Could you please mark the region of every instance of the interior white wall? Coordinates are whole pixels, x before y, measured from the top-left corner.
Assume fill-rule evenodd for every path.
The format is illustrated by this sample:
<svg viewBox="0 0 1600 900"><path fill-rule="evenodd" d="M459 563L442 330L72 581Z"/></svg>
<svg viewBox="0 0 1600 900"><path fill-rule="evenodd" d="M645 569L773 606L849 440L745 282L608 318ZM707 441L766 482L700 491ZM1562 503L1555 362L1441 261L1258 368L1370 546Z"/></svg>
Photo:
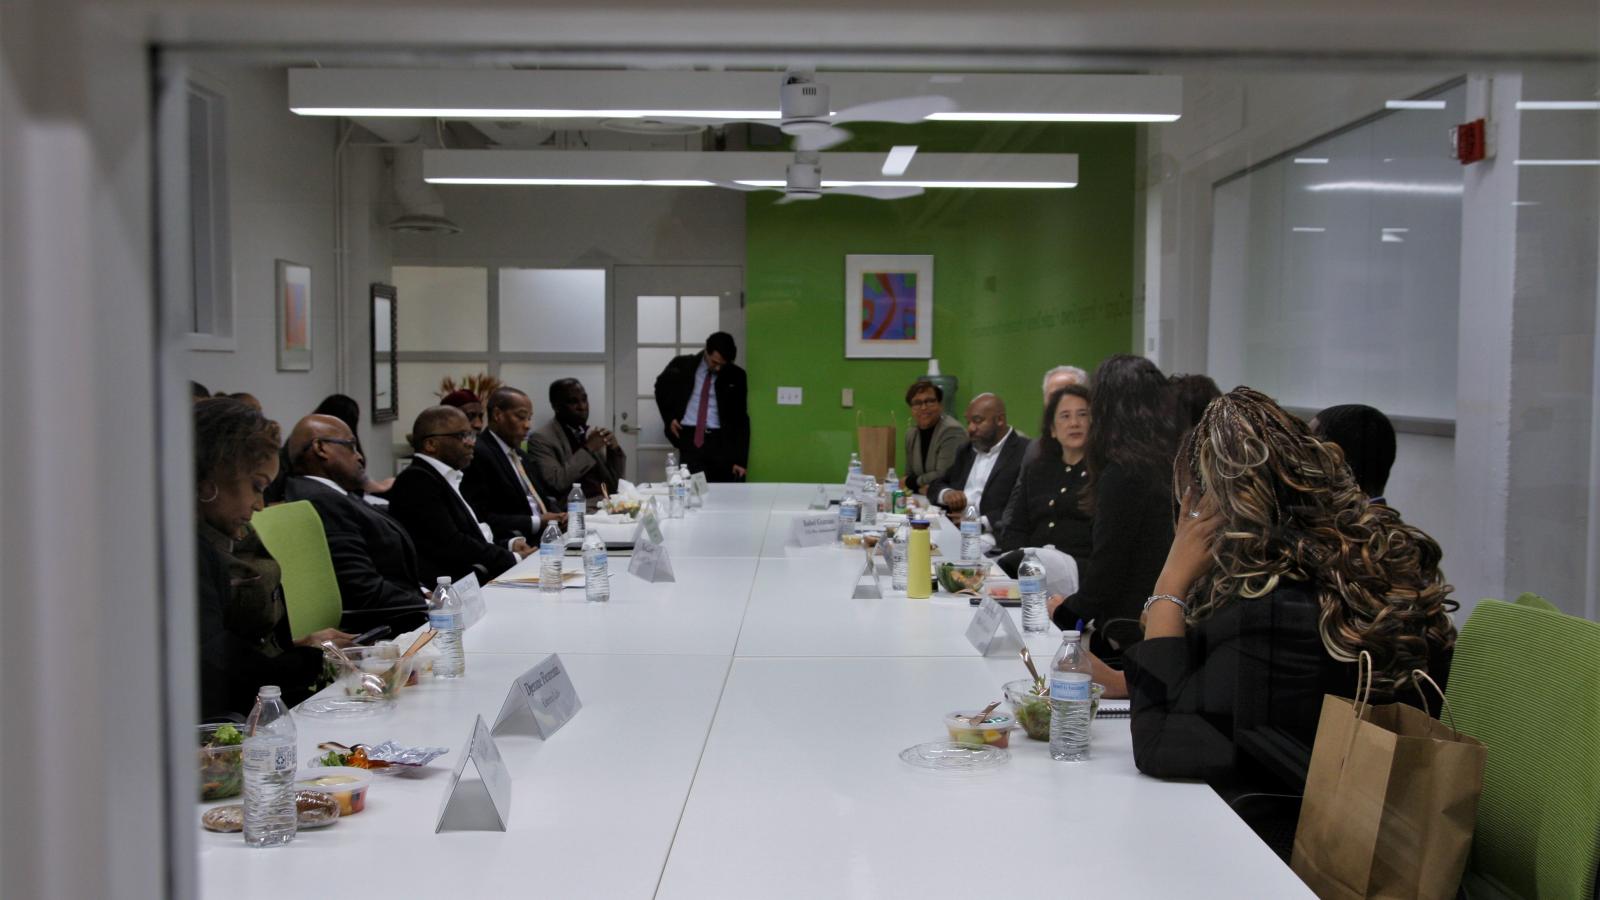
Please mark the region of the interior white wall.
<svg viewBox="0 0 1600 900"><path fill-rule="evenodd" d="M396 213L384 149L346 145L341 157L344 255L346 260L346 303L342 311L345 370L342 392L358 400L362 411L358 431L371 477L382 478L394 472L393 444L396 422L372 423L371 316L370 285L376 283L392 284L391 269L393 234L386 226Z"/></svg>
<svg viewBox="0 0 1600 900"><path fill-rule="evenodd" d="M186 374L216 392L251 392L262 402L265 413L286 429L338 388L338 314L335 301L334 167L335 125L331 120L295 116L287 110L287 79L281 67L224 66L213 62L197 68L226 98L228 168L234 299L234 350L188 352ZM312 369L306 372L279 372L276 367L275 260L284 259L310 266L312 282Z"/></svg>

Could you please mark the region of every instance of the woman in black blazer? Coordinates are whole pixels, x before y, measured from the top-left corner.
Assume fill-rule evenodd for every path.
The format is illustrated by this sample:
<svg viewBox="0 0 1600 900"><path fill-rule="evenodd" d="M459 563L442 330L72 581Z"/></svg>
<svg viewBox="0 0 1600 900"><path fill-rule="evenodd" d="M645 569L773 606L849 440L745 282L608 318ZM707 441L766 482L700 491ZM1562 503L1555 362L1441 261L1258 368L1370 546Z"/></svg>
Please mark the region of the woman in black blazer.
<svg viewBox="0 0 1600 900"><path fill-rule="evenodd" d="M1089 482L1085 460L1087 444L1091 430L1090 393L1085 386L1074 384L1055 391L1046 402L1037 451L1024 467L1012 491L1003 521L1004 527L996 546L1002 551L1050 545L1074 558L1081 571L1091 555L1093 518L1083 507L1084 492Z"/></svg>

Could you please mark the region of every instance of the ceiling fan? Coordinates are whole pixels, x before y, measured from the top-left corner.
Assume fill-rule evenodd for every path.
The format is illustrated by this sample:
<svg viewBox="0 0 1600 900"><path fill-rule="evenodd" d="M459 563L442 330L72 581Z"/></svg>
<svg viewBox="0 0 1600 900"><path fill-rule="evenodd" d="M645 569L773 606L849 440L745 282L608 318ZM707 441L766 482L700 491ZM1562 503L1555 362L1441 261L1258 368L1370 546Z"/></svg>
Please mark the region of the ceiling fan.
<svg viewBox="0 0 1600 900"><path fill-rule="evenodd" d="M793 202L819 199L825 195L837 195L856 196L887 200L900 199L923 194L923 187L916 185L854 185L823 187L820 160L817 151L797 151L793 161L787 166L785 183L782 187L723 181L713 182L718 186L747 192L769 190L783 191L784 196L776 202L780 205Z"/></svg>
<svg viewBox="0 0 1600 900"><path fill-rule="evenodd" d="M816 80L812 72L788 72L780 89L780 130L795 138L793 149L800 151L816 151L830 148L849 139L852 134L838 125L854 122L884 122L909 124L923 121L931 115L957 110L957 103L949 97L937 95L918 95L863 103L835 112L831 111L829 86ZM724 124L730 121L749 121L771 125L770 120L744 119L710 119L663 117L660 121L711 125Z"/></svg>

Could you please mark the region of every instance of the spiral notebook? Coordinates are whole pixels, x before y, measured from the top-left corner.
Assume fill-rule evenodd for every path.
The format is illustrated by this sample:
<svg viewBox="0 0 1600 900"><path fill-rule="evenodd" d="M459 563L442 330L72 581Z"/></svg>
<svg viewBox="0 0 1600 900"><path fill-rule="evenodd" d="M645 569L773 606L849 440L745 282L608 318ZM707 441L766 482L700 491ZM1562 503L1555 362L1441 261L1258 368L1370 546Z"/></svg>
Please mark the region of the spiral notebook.
<svg viewBox="0 0 1600 900"><path fill-rule="evenodd" d="M1131 714L1130 701L1126 699L1101 699L1096 714L1096 718L1104 719L1119 718L1129 718Z"/></svg>

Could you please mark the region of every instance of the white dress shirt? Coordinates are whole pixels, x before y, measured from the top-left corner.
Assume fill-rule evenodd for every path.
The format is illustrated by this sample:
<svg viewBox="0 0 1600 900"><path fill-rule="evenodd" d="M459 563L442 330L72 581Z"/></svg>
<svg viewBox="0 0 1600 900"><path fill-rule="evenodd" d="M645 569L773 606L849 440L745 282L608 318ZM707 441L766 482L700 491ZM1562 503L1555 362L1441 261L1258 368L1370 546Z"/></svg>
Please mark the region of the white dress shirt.
<svg viewBox="0 0 1600 900"><path fill-rule="evenodd" d="M427 463L442 475L471 517L476 521L484 539L492 543L493 537L490 527L478 519L474 510L461 493L460 486L464 473L425 453L417 452L413 456Z"/></svg>
<svg viewBox="0 0 1600 900"><path fill-rule="evenodd" d="M1007 432L987 451L975 451L975 458L963 490L969 506L981 509L982 496L1003 446L1015 430L1008 426ZM936 502L943 504L946 495L954 489L946 488L940 492ZM985 516L982 521L986 528L989 524Z"/></svg>
<svg viewBox="0 0 1600 900"><path fill-rule="evenodd" d="M706 387L705 380L708 368L703 352L695 374L694 386L686 410L679 424L684 427L693 428L699 424L698 414L702 391ZM708 400L706 430L720 429L720 420L716 396L713 383L711 396ZM711 380L715 381L715 374Z"/></svg>

